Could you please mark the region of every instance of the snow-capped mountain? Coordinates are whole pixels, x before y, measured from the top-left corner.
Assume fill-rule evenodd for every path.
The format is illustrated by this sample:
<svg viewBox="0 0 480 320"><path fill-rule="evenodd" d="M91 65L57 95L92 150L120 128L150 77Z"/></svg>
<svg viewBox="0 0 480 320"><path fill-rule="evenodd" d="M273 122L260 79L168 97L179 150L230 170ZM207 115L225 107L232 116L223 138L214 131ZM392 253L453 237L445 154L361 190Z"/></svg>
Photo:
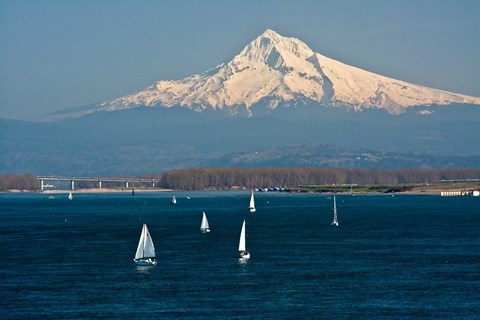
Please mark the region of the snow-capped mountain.
<svg viewBox="0 0 480 320"><path fill-rule="evenodd" d="M468 96L430 88L382 76L348 65L314 52L299 39L284 37L271 30L267 30L249 44L233 59L201 74L193 75L181 80L159 81L144 90L85 109L74 112L76 116L97 111L114 111L144 106L151 107L185 107L199 111L210 108L230 111L234 113L245 111L252 116L252 106L261 104L273 109L281 105L290 105L307 104L352 108L359 111L368 108L386 109L393 114L398 114L413 106L460 104L480 104L480 98Z"/></svg>

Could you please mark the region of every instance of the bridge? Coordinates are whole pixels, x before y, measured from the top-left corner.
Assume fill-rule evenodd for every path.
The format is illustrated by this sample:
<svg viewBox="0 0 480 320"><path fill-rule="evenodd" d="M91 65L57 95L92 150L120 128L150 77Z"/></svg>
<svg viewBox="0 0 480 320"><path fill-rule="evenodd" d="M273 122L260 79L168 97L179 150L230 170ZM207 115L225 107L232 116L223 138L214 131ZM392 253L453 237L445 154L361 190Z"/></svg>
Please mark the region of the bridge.
<svg viewBox="0 0 480 320"><path fill-rule="evenodd" d="M47 182L62 181L69 181L71 190L75 190L75 182L82 181L91 182L95 182L98 188L102 188L102 183L107 182L111 182L122 183L125 188L129 188L129 184L137 183L144 184L148 184L148 186L154 187L159 181L159 179L149 179L126 177L71 177L49 176L36 176L36 180L40 182L40 186L42 191L48 186Z"/></svg>

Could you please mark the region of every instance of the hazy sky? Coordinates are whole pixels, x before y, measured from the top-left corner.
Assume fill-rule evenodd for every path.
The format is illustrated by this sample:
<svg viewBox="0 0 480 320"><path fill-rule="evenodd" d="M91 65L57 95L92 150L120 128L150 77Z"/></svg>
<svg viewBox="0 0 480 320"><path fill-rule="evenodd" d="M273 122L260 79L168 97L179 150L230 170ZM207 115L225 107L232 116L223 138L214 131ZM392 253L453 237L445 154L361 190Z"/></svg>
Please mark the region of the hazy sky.
<svg viewBox="0 0 480 320"><path fill-rule="evenodd" d="M269 27L284 36L300 38L315 51L342 62L390 77L439 89L480 97L480 1L473 0L389 1L287 1L275 0L253 1L180 1L46 0L0 0L0 117L27 119L65 108L106 101L143 89L158 80L180 79L195 73L200 73L232 58L247 44Z"/></svg>

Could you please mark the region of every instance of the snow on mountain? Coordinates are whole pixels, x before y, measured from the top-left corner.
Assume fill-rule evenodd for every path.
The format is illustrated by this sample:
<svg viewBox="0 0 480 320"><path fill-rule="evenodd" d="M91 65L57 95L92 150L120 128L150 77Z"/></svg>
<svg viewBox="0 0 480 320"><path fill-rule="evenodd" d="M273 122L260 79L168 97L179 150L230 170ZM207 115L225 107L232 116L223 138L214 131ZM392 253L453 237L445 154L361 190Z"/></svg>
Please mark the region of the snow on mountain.
<svg viewBox="0 0 480 320"><path fill-rule="evenodd" d="M379 75L354 67L342 63L314 52L304 43L298 39L284 37L271 30L267 30L249 44L233 59L201 74L174 81L159 81L142 91L103 103L83 112L88 113L96 111L113 111L143 106L152 107L186 107L199 111L209 108L230 110L233 114L243 109L251 114L251 107L258 103L265 103L269 108L273 109L282 104L317 104L341 107L351 107L358 111L367 108L387 109L392 115L404 112L406 108L414 106L441 105L456 103L480 104L480 98L457 94L413 84Z"/></svg>

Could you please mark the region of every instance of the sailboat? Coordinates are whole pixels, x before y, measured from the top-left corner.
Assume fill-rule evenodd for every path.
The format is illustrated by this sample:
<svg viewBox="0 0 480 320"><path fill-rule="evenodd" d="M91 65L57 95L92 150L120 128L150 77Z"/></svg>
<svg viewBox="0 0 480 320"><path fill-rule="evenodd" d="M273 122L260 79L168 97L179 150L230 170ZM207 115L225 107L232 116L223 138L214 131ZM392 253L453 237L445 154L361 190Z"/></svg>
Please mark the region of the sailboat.
<svg viewBox="0 0 480 320"><path fill-rule="evenodd" d="M339 224L337 218L337 211L336 202L336 198L334 195L334 199L333 216L333 220L331 224L332 225L334 226L338 226Z"/></svg>
<svg viewBox="0 0 480 320"><path fill-rule="evenodd" d="M173 196L171 202L171 203L175 205L177 202L175 196Z"/></svg>
<svg viewBox="0 0 480 320"><path fill-rule="evenodd" d="M68 199L71 200L73 199L73 196L71 192L70 192L68 196Z"/></svg>
<svg viewBox="0 0 480 320"><path fill-rule="evenodd" d="M250 258L250 254L247 250L246 245L246 234L245 225L245 221L244 219L240 236L239 244L239 248L238 248L240 255L240 260L243 261L247 260Z"/></svg>
<svg viewBox="0 0 480 320"><path fill-rule="evenodd" d="M205 212L203 212L203 216L200 228L201 232L206 233L210 232L209 225Z"/></svg>
<svg viewBox="0 0 480 320"><path fill-rule="evenodd" d="M155 250L154 245L146 224L143 224L142 231L139 241L134 260L137 265L142 266L151 266L157 264Z"/></svg>
<svg viewBox="0 0 480 320"><path fill-rule="evenodd" d="M251 194L250 203L249 208L251 213L255 212L256 211L254 199L254 194L252 189Z"/></svg>

